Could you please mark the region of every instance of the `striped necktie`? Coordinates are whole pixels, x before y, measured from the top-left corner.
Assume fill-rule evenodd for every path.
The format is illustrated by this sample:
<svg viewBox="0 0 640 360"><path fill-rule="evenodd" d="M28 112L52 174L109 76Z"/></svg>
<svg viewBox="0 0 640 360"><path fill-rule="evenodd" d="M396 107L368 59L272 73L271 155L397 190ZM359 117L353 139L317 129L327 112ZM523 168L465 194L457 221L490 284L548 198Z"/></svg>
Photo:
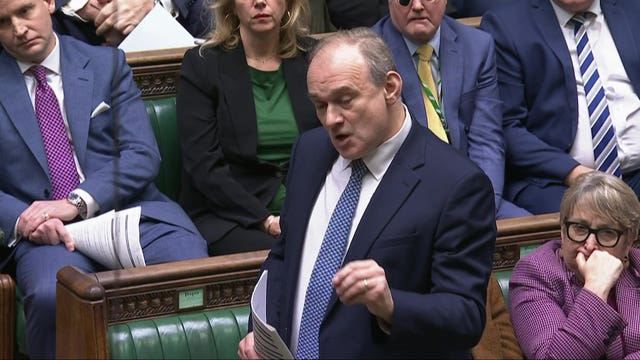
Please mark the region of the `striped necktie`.
<svg viewBox="0 0 640 360"><path fill-rule="evenodd" d="M418 55L418 73L419 77L422 82L423 94L423 98L427 115L427 120L428 128L443 141L449 143L448 138L444 123L444 118L439 103L439 98L433 75L431 68L431 61L434 49L431 45L427 44L419 47L416 51Z"/></svg>
<svg viewBox="0 0 640 360"><path fill-rule="evenodd" d="M300 326L296 359L317 359L319 355L319 336L320 326L325 316L328 304L334 290L331 283L333 276L337 273L345 253L356 207L359 199L363 176L369 171L362 160L358 159L351 163L351 175L348 183L340 197L331 217L314 266L306 292Z"/></svg>
<svg viewBox="0 0 640 360"><path fill-rule="evenodd" d="M571 20L574 26L574 34L577 46L577 51L584 88L587 101L593 145L595 165L595 169L620 177L621 175L621 168L618 156L616 137L603 87L589 41L586 29L584 25L587 16L594 15L590 13L576 14Z"/></svg>

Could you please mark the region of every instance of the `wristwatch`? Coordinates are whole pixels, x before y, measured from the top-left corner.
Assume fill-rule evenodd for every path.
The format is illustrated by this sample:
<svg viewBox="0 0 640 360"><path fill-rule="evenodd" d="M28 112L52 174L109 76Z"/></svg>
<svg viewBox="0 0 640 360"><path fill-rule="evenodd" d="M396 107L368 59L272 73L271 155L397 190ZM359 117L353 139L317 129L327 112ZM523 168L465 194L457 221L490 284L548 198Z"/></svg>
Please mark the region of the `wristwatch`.
<svg viewBox="0 0 640 360"><path fill-rule="evenodd" d="M83 22L88 22L76 13L78 11L82 9L88 2L88 0L69 0L65 5L61 7L62 12L66 15L80 20Z"/></svg>
<svg viewBox="0 0 640 360"><path fill-rule="evenodd" d="M78 194L74 192L72 192L67 196L67 201L76 207L81 218L85 219L87 215L87 210L86 206L84 202Z"/></svg>

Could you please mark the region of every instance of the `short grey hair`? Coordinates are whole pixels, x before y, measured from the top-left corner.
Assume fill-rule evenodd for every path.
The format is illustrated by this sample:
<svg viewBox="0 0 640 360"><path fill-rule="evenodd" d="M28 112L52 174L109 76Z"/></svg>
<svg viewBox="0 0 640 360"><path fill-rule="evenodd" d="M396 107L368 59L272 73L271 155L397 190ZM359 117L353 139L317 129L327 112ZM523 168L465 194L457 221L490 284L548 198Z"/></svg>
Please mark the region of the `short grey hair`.
<svg viewBox="0 0 640 360"><path fill-rule="evenodd" d="M359 27L347 30L341 30L322 38L314 48L310 55L311 62L316 55L326 47L347 44L358 49L369 69L370 79L375 86L382 86L385 82L388 71L396 71L396 67L390 50L382 38L368 28L362 27Z"/></svg>
<svg viewBox="0 0 640 360"><path fill-rule="evenodd" d="M562 225L578 205L609 222L618 224L631 232L632 242L637 239L640 222L640 202L634 191L623 181L619 178L599 171L593 171L579 176L574 184L565 191L560 207L560 220Z"/></svg>

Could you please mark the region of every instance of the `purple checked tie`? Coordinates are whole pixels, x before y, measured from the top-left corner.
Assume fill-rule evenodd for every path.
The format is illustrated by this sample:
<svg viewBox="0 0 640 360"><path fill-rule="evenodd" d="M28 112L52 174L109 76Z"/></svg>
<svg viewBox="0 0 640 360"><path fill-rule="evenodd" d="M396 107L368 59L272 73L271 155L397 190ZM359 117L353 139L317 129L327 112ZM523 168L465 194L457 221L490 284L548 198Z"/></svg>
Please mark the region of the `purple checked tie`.
<svg viewBox="0 0 640 360"><path fill-rule="evenodd" d="M73 156L71 145L62 116L57 98L51 87L47 84L46 77L46 68L37 64L30 69L37 81L35 100L35 104L36 114L43 141L47 159L50 177L52 185L52 199L62 199L67 197L72 190L74 190L79 183L79 178Z"/></svg>

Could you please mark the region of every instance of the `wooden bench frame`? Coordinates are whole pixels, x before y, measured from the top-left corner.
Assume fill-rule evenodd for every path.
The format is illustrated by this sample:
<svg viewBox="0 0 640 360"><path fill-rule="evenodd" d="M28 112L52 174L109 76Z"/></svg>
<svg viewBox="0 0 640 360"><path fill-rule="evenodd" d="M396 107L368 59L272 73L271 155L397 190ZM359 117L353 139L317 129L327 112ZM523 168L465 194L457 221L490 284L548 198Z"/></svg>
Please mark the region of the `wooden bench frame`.
<svg viewBox="0 0 640 360"><path fill-rule="evenodd" d="M144 268L109 271L87 274L69 265L58 272L57 295L57 358L83 358L87 359L110 358L106 328L112 325L133 320L173 315L183 312L209 310L238 306L248 304L260 267L268 254L267 250L149 266ZM519 259L521 247L540 243L559 236L558 214L545 215L497 221L498 235L494 260L494 270L511 268ZM202 307L179 310L178 294L181 290L203 289L204 299Z"/></svg>

